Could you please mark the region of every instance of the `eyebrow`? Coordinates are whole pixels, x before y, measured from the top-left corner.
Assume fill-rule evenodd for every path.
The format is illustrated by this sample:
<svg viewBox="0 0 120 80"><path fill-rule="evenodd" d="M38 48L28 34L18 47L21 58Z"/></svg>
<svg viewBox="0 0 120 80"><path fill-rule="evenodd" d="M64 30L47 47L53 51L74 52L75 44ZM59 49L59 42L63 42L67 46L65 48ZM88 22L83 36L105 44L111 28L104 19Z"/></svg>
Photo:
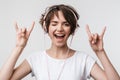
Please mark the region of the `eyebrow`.
<svg viewBox="0 0 120 80"><path fill-rule="evenodd" d="M58 23L58 21L51 21L51 23ZM63 23L69 23L67 21L63 21Z"/></svg>
<svg viewBox="0 0 120 80"><path fill-rule="evenodd" d="M58 21L51 21L51 23L58 23Z"/></svg>

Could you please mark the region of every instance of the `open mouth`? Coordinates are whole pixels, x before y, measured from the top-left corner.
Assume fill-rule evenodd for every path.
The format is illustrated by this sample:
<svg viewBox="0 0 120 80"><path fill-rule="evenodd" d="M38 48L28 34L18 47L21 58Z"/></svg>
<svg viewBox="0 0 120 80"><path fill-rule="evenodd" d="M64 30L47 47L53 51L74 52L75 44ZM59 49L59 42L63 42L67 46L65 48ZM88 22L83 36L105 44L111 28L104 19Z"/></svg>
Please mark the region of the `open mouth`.
<svg viewBox="0 0 120 80"><path fill-rule="evenodd" d="M54 34L54 36L58 39L63 39L65 36L65 34Z"/></svg>

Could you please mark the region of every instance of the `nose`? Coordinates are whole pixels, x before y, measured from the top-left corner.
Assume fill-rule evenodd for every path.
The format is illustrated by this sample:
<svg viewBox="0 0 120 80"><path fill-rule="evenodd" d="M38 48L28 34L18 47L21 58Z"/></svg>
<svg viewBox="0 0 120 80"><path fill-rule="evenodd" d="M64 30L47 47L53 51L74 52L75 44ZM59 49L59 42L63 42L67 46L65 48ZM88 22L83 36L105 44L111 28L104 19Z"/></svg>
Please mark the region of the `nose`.
<svg viewBox="0 0 120 80"><path fill-rule="evenodd" d="M63 30L63 26L62 25L58 25L57 27L57 31L62 32Z"/></svg>

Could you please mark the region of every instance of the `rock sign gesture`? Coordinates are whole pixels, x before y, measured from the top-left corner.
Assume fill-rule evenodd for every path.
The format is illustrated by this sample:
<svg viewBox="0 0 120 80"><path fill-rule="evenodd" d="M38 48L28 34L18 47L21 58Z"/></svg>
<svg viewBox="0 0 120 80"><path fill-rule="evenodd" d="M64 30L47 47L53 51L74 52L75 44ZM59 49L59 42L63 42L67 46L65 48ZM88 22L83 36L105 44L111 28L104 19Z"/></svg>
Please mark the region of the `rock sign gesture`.
<svg viewBox="0 0 120 80"><path fill-rule="evenodd" d="M88 25L86 25L86 32L87 32L90 44L90 45L95 52L98 52L104 50L103 45L103 37L106 30L106 28L105 26L101 34L100 35L97 33L94 34L92 33L91 32Z"/></svg>
<svg viewBox="0 0 120 80"><path fill-rule="evenodd" d="M16 46L19 47L23 47L24 48L25 47L29 37L34 27L35 22L33 22L31 27L27 28L29 29L25 28L19 28L17 24L18 23L15 23L15 27L16 31L17 35L16 33L17 36L16 39L17 37Z"/></svg>

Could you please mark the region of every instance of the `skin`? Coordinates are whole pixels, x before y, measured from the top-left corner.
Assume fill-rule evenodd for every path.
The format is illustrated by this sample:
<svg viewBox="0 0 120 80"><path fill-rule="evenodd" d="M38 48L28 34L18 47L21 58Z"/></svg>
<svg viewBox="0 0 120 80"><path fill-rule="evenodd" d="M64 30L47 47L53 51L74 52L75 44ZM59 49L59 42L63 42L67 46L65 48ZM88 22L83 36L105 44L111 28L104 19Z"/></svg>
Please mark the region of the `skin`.
<svg viewBox="0 0 120 80"><path fill-rule="evenodd" d="M0 73L0 80L18 80L25 76L26 74L30 72L30 66L29 66L27 61L26 60L18 67L14 69L16 62L21 54L23 50L26 45L30 35L34 27L35 22L34 21L32 25L27 31L27 28L19 28L17 24L18 23L15 23L16 35L16 45L12 52L7 61L2 67Z"/></svg>
<svg viewBox="0 0 120 80"><path fill-rule="evenodd" d="M28 30L25 28L20 28L17 26L17 22L15 25L16 32L17 34L16 45L7 61L3 66L1 69L0 74L0 80L19 80L21 79L31 72L31 69L27 61L25 60L23 61L21 65L14 69L16 62L24 49L26 45L30 35L34 27L34 23L35 25L34 21L32 25ZM71 57L74 53L75 51L71 49L70 48L69 55L65 54L68 49L67 42L68 36L69 38L70 31L70 27L63 16L63 15L60 11L59 13L59 18L55 16L54 17L51 21L49 28L49 33L48 33L51 39L52 43L51 42L51 47L47 50L46 50L48 55L55 58L60 59ZM107 56L103 46L103 38L106 28L104 28L101 34L102 35L96 34L98 33L92 34L91 32L88 25L86 27L86 31L88 35L90 45L94 52L101 62L104 69L104 71L96 62L94 65L91 71L91 75L94 79L99 80L120 80L120 78L118 74L112 65ZM55 34L61 35L65 34L65 37L61 39L62 38L55 38ZM56 53L59 52L59 54ZM65 57L66 56L68 57Z"/></svg>
<svg viewBox="0 0 120 80"><path fill-rule="evenodd" d="M103 29L101 34L100 35L96 33L94 34L92 34L90 30L88 24L86 27L86 31L88 35L89 39L90 46L92 47L93 51L94 51L101 62L104 69L104 70L101 69L97 63L94 65L91 71L91 75L94 79L99 80L120 80L120 77L114 68L107 56L103 46L103 37L106 30L106 27L103 28L105 29Z"/></svg>
<svg viewBox="0 0 120 80"><path fill-rule="evenodd" d="M48 55L52 56L52 57L60 59L61 58L65 58L63 57L67 55L64 53L66 53L68 49L67 40L70 34L70 26L68 22L67 22L63 16L62 12L59 11L58 13L59 15L59 17L58 17L55 15L53 19L51 21L49 29L49 33L48 33L50 37L52 42L51 45L50 49L47 50ZM57 38L53 35L65 35L65 37L63 38ZM60 52L59 53L59 54L56 53Z"/></svg>

